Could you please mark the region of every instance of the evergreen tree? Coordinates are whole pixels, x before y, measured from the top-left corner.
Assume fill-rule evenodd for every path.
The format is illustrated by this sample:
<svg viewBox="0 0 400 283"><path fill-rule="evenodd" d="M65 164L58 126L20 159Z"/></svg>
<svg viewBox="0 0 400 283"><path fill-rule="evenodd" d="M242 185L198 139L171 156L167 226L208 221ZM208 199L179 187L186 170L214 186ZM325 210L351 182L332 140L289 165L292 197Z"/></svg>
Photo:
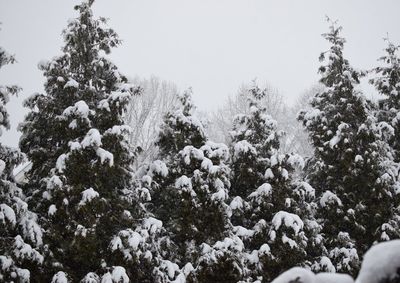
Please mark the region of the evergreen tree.
<svg viewBox="0 0 400 283"><path fill-rule="evenodd" d="M390 134L392 128L386 122L379 123L371 114L372 106L356 89L361 74L353 69L343 55L343 48L345 40L339 36L341 28L332 24L328 33L323 35L331 44L329 51L322 53L320 59L324 64L318 69L322 76L320 82L326 87L323 91L316 94L311 103L312 108L308 111L302 111L299 115L299 120L303 122L315 147L314 156L307 165L307 178L311 185L315 188L319 206L319 217L323 223L323 232L325 236L330 258L338 272L348 272L354 275L359 270L359 258L376 240L386 240L389 233L398 234L391 229L394 209L393 197L395 193L394 180L397 173L392 158L391 150L385 140L386 136Z"/></svg>
<svg viewBox="0 0 400 283"><path fill-rule="evenodd" d="M170 259L183 267L182 271L190 282L233 282L239 280L241 275L241 259L236 250L240 249L241 240L237 238L231 240L231 226L229 218L229 208L226 203L228 197L229 181L229 169L225 163L228 157L228 150L226 146L208 141L201 123L193 114L193 105L191 101L191 94L188 90L180 99L182 107L167 114L161 129L157 143L161 160L156 161L150 166L147 174L144 178L152 192L153 214L162 221L175 247L175 251L170 254Z"/></svg>
<svg viewBox="0 0 400 283"><path fill-rule="evenodd" d="M31 274L36 272L40 269L43 262L42 247L43 242L42 237L43 235L42 230L37 223L37 216L32 212L29 209L23 192L14 181L12 172L15 167L23 161L24 157L18 150L5 146L0 143L0 282L30 282ZM9 97L18 93L20 88L14 85L12 86L0 86L0 136L3 128L9 129L10 125L8 112L5 105L9 102ZM2 48L0 46L0 68L10 63L14 63L15 59Z"/></svg>
<svg viewBox="0 0 400 283"><path fill-rule="evenodd" d="M400 126L399 122L400 118L399 112L400 108L400 59L398 55L399 47L387 40L386 54L378 59L383 64L380 66L375 68L374 71L377 77L370 80L370 83L374 85L380 94L382 94L385 98L380 101L380 108L378 117L379 119L388 123L394 128L394 134L390 140L390 144L393 148L395 152L395 160L398 164L400 160L400 146L399 142L400 138Z"/></svg>
<svg viewBox="0 0 400 283"><path fill-rule="evenodd" d="M142 201L148 199L146 191L132 183L132 173L130 167L135 156L129 149L126 137L129 127L123 123L123 115L131 95L138 95L141 90L129 84L127 80L104 55L120 43L117 34L107 26L104 18L95 19L92 14L91 6L93 1L84 2L74 8L80 13L77 18L69 21L67 29L63 32L65 44L62 55L40 65L46 79L45 88L46 94L37 94L28 99L26 104L31 110L21 127L22 135L20 142L21 148L32 162L28 187L31 197L31 202L46 232L43 240L51 252L45 262L46 269L42 282L59 282L115 282L148 282L153 280L154 262L159 260L156 234L162 229L161 222L147 215Z"/></svg>
<svg viewBox="0 0 400 283"><path fill-rule="evenodd" d="M266 114L266 109L259 104L266 91L255 85L248 90L251 94L249 100L249 114L237 116L232 133L232 159L233 177L231 195L233 199L231 205L236 232L245 239L251 271L256 269L255 275L262 275L264 282L268 282L284 270L296 265L311 265L307 258L308 246L316 249L318 244L313 242L318 232L318 225L312 218L314 207L312 203L313 195L313 189L306 183L293 180L292 175L296 166L302 166L304 162L300 156L293 154L280 154L279 149L281 132L277 131L276 121Z"/></svg>

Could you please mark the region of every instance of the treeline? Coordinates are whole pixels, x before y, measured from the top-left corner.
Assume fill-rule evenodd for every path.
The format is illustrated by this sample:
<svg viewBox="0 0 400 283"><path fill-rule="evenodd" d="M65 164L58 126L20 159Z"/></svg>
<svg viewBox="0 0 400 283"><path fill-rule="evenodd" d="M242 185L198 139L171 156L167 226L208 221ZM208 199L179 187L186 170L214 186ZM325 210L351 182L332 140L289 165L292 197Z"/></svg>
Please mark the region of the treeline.
<svg viewBox="0 0 400 283"><path fill-rule="evenodd" d="M320 55L321 88L314 95L307 110L301 111L298 118L305 128L313 148L313 155L305 160L300 155L281 150L282 132L261 101L270 93L253 82L246 90L248 111L234 118L228 145L211 141L208 137L202 121L195 116L190 89L180 95L175 107L165 115L155 141L156 149L138 163L141 149L134 147L129 139L132 130L127 121L140 121L141 104L131 105L132 101L139 103L143 88L130 82L106 56L121 42L115 31L108 27L104 18L93 18L92 0L75 6L79 16L69 22L63 33L64 43L61 55L39 66L46 78L45 93L32 95L23 104L31 110L19 127L22 134L18 150L0 145L1 191L0 198L0 282L83 282L87 283L154 282L270 282L282 272L294 266L304 267L315 272L341 272L356 276L360 268L361 256L375 243L399 238L400 232L398 171L400 155L400 115L400 63L397 46L389 43L380 66L372 70L374 78L371 82L384 97L378 105L366 99L356 87L364 73L354 70L343 55L344 39L340 37L340 28L333 23L324 37L330 44L330 49ZM0 87L0 123L5 128L10 127L5 106L10 95L20 91L18 86ZM26 157L32 164L25 184L19 185L13 180L12 169ZM0 67L13 62L13 57L0 48Z"/></svg>

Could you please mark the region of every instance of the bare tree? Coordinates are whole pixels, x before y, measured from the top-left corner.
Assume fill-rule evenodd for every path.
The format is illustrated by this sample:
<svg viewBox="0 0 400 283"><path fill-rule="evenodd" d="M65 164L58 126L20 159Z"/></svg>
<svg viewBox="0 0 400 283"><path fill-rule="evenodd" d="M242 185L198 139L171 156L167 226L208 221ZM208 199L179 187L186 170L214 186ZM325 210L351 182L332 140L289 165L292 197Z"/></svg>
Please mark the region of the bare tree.
<svg viewBox="0 0 400 283"><path fill-rule="evenodd" d="M286 153L295 152L306 157L311 156L312 152L312 147L307 135L300 122L297 121L297 114L302 109L307 109L309 106L309 101L322 87L318 85L313 86L309 89L303 92L291 108L285 102L284 96L276 89L265 83L263 87L267 89L267 94L262 101L262 105L267 109L267 113L277 121L279 129L285 132L281 139L281 150ZM230 144L230 132L233 125L234 117L239 114L246 114L249 110L247 101L248 91L248 85L242 85L235 96L228 97L224 106L215 111L208 113L208 124L207 128L209 137L215 141Z"/></svg>
<svg viewBox="0 0 400 283"><path fill-rule="evenodd" d="M229 133L232 128L235 116L239 114L245 114L249 112L248 100L248 85L244 84L240 86L236 95L228 97L224 106L213 112L209 113L208 121L209 120L208 134L212 140L225 143L226 144L230 144L230 137ZM278 122L285 112L285 106L284 99L277 89L275 89L266 83L263 87L267 89L267 95L262 100L262 105L266 107L267 111L273 118L278 120Z"/></svg>
<svg viewBox="0 0 400 283"><path fill-rule="evenodd" d="M285 147L287 152L295 152L305 157L310 157L313 153L313 148L310 141L308 136L302 124L297 120L297 116L300 110L306 110L310 108L310 100L314 97L316 93L323 91L323 86L320 84L315 84L308 89L303 92L291 108L288 114L287 124L285 129L287 133L285 140Z"/></svg>
<svg viewBox="0 0 400 283"><path fill-rule="evenodd" d="M160 125L165 114L174 108L178 103L178 91L177 87L174 83L165 81L152 75L149 79L141 79L137 77L133 79L133 82L141 86L143 90L142 94L137 96L132 97L126 116L127 123L133 128L129 138L132 147L140 147L141 151L136 161L136 166L139 166L143 163L153 159L157 153L157 149L154 144L158 134Z"/></svg>

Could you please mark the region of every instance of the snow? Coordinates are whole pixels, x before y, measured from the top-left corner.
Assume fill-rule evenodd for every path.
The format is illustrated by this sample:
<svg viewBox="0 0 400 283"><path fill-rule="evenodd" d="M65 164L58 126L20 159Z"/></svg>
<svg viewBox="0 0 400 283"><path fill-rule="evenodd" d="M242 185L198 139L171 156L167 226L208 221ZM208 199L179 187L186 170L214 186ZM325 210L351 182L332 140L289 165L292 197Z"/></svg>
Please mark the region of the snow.
<svg viewBox="0 0 400 283"><path fill-rule="evenodd" d="M36 214L31 212L26 212L19 222L19 226L20 226L23 232L24 237L28 239L37 246L41 246L43 243L43 232L41 228L37 223L38 221L37 217L38 218Z"/></svg>
<svg viewBox="0 0 400 283"><path fill-rule="evenodd" d="M354 282L353 278L346 274L332 273L319 273L315 275L315 277L314 282L317 283L354 283Z"/></svg>
<svg viewBox="0 0 400 283"><path fill-rule="evenodd" d="M209 170L213 165L212 161L210 159L206 158L204 158L201 164L201 168L207 170Z"/></svg>
<svg viewBox="0 0 400 283"><path fill-rule="evenodd" d="M81 206L85 205L86 203L90 202L95 198L99 197L99 193L92 188L91 188L84 190L82 193L82 198L78 205Z"/></svg>
<svg viewBox="0 0 400 283"><path fill-rule="evenodd" d="M65 83L64 88L68 88L69 87L78 89L79 87L79 83L73 79L71 77L66 84Z"/></svg>
<svg viewBox="0 0 400 283"><path fill-rule="evenodd" d="M89 115L89 114L93 114L93 111L90 111L89 107L86 103L85 101L81 100L74 104L74 106L70 106L66 108L63 112L63 116L69 117L67 116L75 115L83 119L87 119Z"/></svg>
<svg viewBox="0 0 400 283"><path fill-rule="evenodd" d="M102 144L101 138L103 138L98 130L93 128L88 131L85 137L82 141L81 144L82 148L91 147L89 146L100 147Z"/></svg>
<svg viewBox="0 0 400 283"><path fill-rule="evenodd" d="M70 129L76 129L78 127L77 120L75 119L73 119L68 126Z"/></svg>
<svg viewBox="0 0 400 283"><path fill-rule="evenodd" d="M38 68L41 69L45 69L50 63L50 61L45 59L41 59L40 61L39 59Z"/></svg>
<svg viewBox="0 0 400 283"><path fill-rule="evenodd" d="M57 158L56 164L56 168L61 174L66 168L66 164L65 162L68 156L67 154L62 154Z"/></svg>
<svg viewBox="0 0 400 283"><path fill-rule="evenodd" d="M266 226L267 228L267 222L263 219L261 219L254 225L253 230L255 230L257 232L261 232Z"/></svg>
<svg viewBox="0 0 400 283"><path fill-rule="evenodd" d="M270 252L270 248L268 244L263 244L258 251L258 254L261 255L269 255L271 251Z"/></svg>
<svg viewBox="0 0 400 283"><path fill-rule="evenodd" d="M239 226L234 226L233 229L234 234L238 236L238 237L245 238L245 239L248 238L252 237L256 231L247 229L245 227Z"/></svg>
<svg viewBox="0 0 400 283"><path fill-rule="evenodd" d="M320 199L320 203L321 207L325 207L329 204L334 204L335 202L338 206L342 206L342 202L341 201L337 196L337 195L332 192L328 190L329 191L324 192Z"/></svg>
<svg viewBox="0 0 400 283"><path fill-rule="evenodd" d="M127 276L125 268L120 266L115 266L113 269L111 279L112 277L113 282L118 283L129 283L129 277Z"/></svg>
<svg viewBox="0 0 400 283"><path fill-rule="evenodd" d="M28 244L26 244L20 235L19 235L14 238L14 254L18 259L22 260L27 259L40 264L43 263L44 258L43 257L39 252L32 248L32 246Z"/></svg>
<svg viewBox="0 0 400 283"><path fill-rule="evenodd" d="M50 204L48 211L48 215L51 216L55 214L57 210L56 206L53 204L51 206Z"/></svg>
<svg viewBox="0 0 400 283"><path fill-rule="evenodd" d="M273 279L272 283L295 283L293 282L300 283L354 283L354 280L350 276L345 274L327 273L323 273L315 274L309 270L304 268L298 267L294 267L283 273L274 280Z"/></svg>
<svg viewBox="0 0 400 283"><path fill-rule="evenodd" d="M354 262L358 262L359 259L357 251L355 248L337 247L335 247L335 248L331 250L329 256L332 258L341 258L341 261L336 264L337 265L339 269L351 269L351 263ZM339 239L343 238L347 240L349 237L348 233L341 232L337 235Z"/></svg>
<svg viewBox="0 0 400 283"><path fill-rule="evenodd" d="M282 241L284 244L288 244L289 245L291 249L297 248L298 246L296 242L292 239L288 237L284 234L282 237Z"/></svg>
<svg viewBox="0 0 400 283"><path fill-rule="evenodd" d="M85 275L85 276L81 282L84 283L98 283L100 282L100 278L97 274L93 272L89 272L89 273Z"/></svg>
<svg viewBox="0 0 400 283"><path fill-rule="evenodd" d="M166 165L163 161L159 160L154 160L150 166L150 171L152 175L156 174L162 176L162 177L166 177L168 174L168 169Z"/></svg>
<svg viewBox="0 0 400 283"><path fill-rule="evenodd" d="M82 148L80 143L75 141L70 141L68 144L70 148L71 151L80 150Z"/></svg>
<svg viewBox="0 0 400 283"><path fill-rule="evenodd" d="M146 230L148 230L151 234L155 234L154 233L162 228L162 221L161 221L157 219L152 217L148 217L143 221L143 225Z"/></svg>
<svg viewBox="0 0 400 283"><path fill-rule="evenodd" d="M231 202L230 204L230 208L233 210L243 210L244 204L243 205L243 200L240 196L236 196Z"/></svg>
<svg viewBox="0 0 400 283"><path fill-rule="evenodd" d="M303 157L298 154L291 154L287 161L289 164L295 168L303 169L305 166L305 162L303 158Z"/></svg>
<svg viewBox="0 0 400 283"><path fill-rule="evenodd" d="M2 175L6 166L5 162L2 160L0 160L0 175Z"/></svg>
<svg viewBox="0 0 400 283"><path fill-rule="evenodd" d="M244 244L240 238L236 236L231 236L233 237L229 237L223 238L225 239L221 241L217 241L213 246L209 246L209 245L204 243L201 245L202 249L203 258L208 262L216 262L219 257L225 252L229 250L231 250L236 253L238 252L242 252L244 248Z"/></svg>
<svg viewBox="0 0 400 283"><path fill-rule="evenodd" d="M276 155L272 155L270 159L270 163L271 167L272 167L278 164L279 162L278 156Z"/></svg>
<svg viewBox="0 0 400 283"><path fill-rule="evenodd" d="M316 197L315 196L315 190L311 185L306 182L303 181L299 183L299 185L295 188L296 193L300 194L300 195L312 198Z"/></svg>
<svg viewBox="0 0 400 283"><path fill-rule="evenodd" d="M305 112L303 120L306 121L306 127L308 127L312 125L315 121L323 116L324 113L318 109L314 108L313 108L311 109L310 109ZM297 115L299 115L305 110L303 110Z"/></svg>
<svg viewBox="0 0 400 283"><path fill-rule="evenodd" d="M68 283L68 281L66 273L65 273L61 271L60 271L54 275L52 279L51 283Z"/></svg>
<svg viewBox="0 0 400 283"><path fill-rule="evenodd" d="M288 171L284 168L282 168L281 173L282 178L286 180L288 180L289 176Z"/></svg>
<svg viewBox="0 0 400 283"><path fill-rule="evenodd" d="M283 211L279 211L279 212L275 214L272 220L272 226L273 226L275 230L279 230L282 224L289 228L292 228L295 233L296 234L297 234L303 229L304 225L303 221L302 221L298 215L293 214Z"/></svg>
<svg viewBox="0 0 400 283"><path fill-rule="evenodd" d="M97 107L99 109L103 109L109 112L111 111L109 103L107 99L104 99L100 101Z"/></svg>
<svg viewBox="0 0 400 283"><path fill-rule="evenodd" d="M176 180L175 185L176 188L187 190L192 190L192 185L191 178L190 180L187 176L183 175Z"/></svg>
<svg viewBox="0 0 400 283"><path fill-rule="evenodd" d="M225 189L221 188L216 192L211 195L211 200L224 201L227 199L228 199L228 195ZM215 185L215 187L222 186L223 186L222 180L218 179L214 182L220 181L220 185Z"/></svg>
<svg viewBox="0 0 400 283"><path fill-rule="evenodd" d="M96 149L96 153L100 158L100 160L102 164L106 161L108 160L108 164L111 168L114 164L114 157L112 153L99 147L99 148Z"/></svg>
<svg viewBox="0 0 400 283"><path fill-rule="evenodd" d="M95 147L96 149L96 155L100 158L100 162L103 164L104 162L108 161L108 164L111 168L114 164L114 157L112 153L100 147L102 144L102 137L100 133L97 129L90 129L87 133L83 140L80 143L76 141L70 141L68 144L71 150L71 151L83 149L89 147ZM115 128L115 130L114 127L106 133L110 133L114 134L120 132L118 131L123 131L123 128Z"/></svg>
<svg viewBox="0 0 400 283"><path fill-rule="evenodd" d="M192 157L197 160L202 161L204 158L204 153L203 151L192 146L185 146L184 149L179 152L179 153L183 158L185 163L188 165L191 163L191 159Z"/></svg>
<svg viewBox="0 0 400 283"><path fill-rule="evenodd" d="M364 257L358 277L355 283L378 283L383 282L383 279L388 279L394 277L398 271L400 267L400 240L391 240L393 241L384 242L377 244L368 250Z"/></svg>
<svg viewBox="0 0 400 283"><path fill-rule="evenodd" d="M179 266L176 264L168 260L162 260L160 264L160 268L161 268L166 270L169 278L172 279L174 278L175 274L175 273L179 271Z"/></svg>
<svg viewBox="0 0 400 283"><path fill-rule="evenodd" d="M360 155L356 155L354 160L357 164L357 162L362 162L363 161L363 157Z"/></svg>
<svg viewBox="0 0 400 283"><path fill-rule="evenodd" d="M226 161L227 160L229 159L229 150L227 146L225 144L221 143L216 143L211 141L207 141L205 145L203 145L200 149L204 152L207 157L211 159L214 158Z"/></svg>
<svg viewBox="0 0 400 283"><path fill-rule="evenodd" d="M129 283L129 277L127 276L125 268L120 266L114 266L112 271L111 273L109 272L106 273L102 276L101 283Z"/></svg>
<svg viewBox="0 0 400 283"><path fill-rule="evenodd" d="M0 255L0 269L4 271L4 270L8 270L12 265L13 264L13 260L10 258L3 255Z"/></svg>
<svg viewBox="0 0 400 283"><path fill-rule="evenodd" d="M2 221L6 220L11 223L12 227L16 225L16 216L14 211L11 207L4 203L1 203L0 206L0 221Z"/></svg>
<svg viewBox="0 0 400 283"><path fill-rule="evenodd" d="M19 282L24 283L29 283L30 281L30 271L28 269L16 268L17 278L18 276Z"/></svg>
<svg viewBox="0 0 400 283"><path fill-rule="evenodd" d="M105 273L102 277L101 283L113 283L112 276L108 271L107 273Z"/></svg>
<svg viewBox="0 0 400 283"><path fill-rule="evenodd" d="M332 148L340 142L340 136L336 135L329 141L329 143L330 147Z"/></svg>
<svg viewBox="0 0 400 283"><path fill-rule="evenodd" d="M259 255L257 250L254 250L250 253L245 253L245 257L247 261L251 264L258 264L259 262Z"/></svg>
<svg viewBox="0 0 400 283"><path fill-rule="evenodd" d="M77 225L74 235L76 236L80 235L78 236L86 237L87 233L87 229L83 226L79 224L80 225Z"/></svg>
<svg viewBox="0 0 400 283"><path fill-rule="evenodd" d="M128 101L130 99L131 95L130 93L124 92L115 91L111 93L108 98L109 102L111 101L111 102L115 103Z"/></svg>
<svg viewBox="0 0 400 283"><path fill-rule="evenodd" d="M248 141L244 140L237 142L234 146L234 157L237 158L241 155L244 154L250 153L251 154L256 155L256 150Z"/></svg>
<svg viewBox="0 0 400 283"><path fill-rule="evenodd" d="M331 272L335 272L336 270L334 266L329 258L325 256L322 256L319 265L320 263L320 266L324 268L324 270Z"/></svg>
<svg viewBox="0 0 400 283"><path fill-rule="evenodd" d="M132 132L132 128L130 126L126 125L114 125L113 127L105 131L105 134L119 135L123 135L124 133L128 133Z"/></svg>
<svg viewBox="0 0 400 283"><path fill-rule="evenodd" d="M272 283L290 283L294 282L299 283L314 283L315 275L310 271L306 269L298 267L294 267L283 273L271 282Z"/></svg>
<svg viewBox="0 0 400 283"><path fill-rule="evenodd" d="M119 250L123 248L122 239L120 237L116 236L111 240L110 247L112 251Z"/></svg>
<svg viewBox="0 0 400 283"><path fill-rule="evenodd" d="M52 190L60 188L64 185L59 177L60 176L54 175L48 181L46 185L46 186L48 190Z"/></svg>
<svg viewBox="0 0 400 283"><path fill-rule="evenodd" d="M267 180L269 179L273 179L274 177L274 175L271 169L269 167L265 172L264 176Z"/></svg>
<svg viewBox="0 0 400 283"><path fill-rule="evenodd" d="M264 183L248 196L250 197L248 198L255 199L255 201L259 203L263 202L263 198L266 197L270 196L272 192L272 188L270 184L266 183Z"/></svg>
<svg viewBox="0 0 400 283"><path fill-rule="evenodd" d="M130 247L134 250L137 250L139 246L139 245L143 240L142 236L138 233L134 231L129 237L128 239L128 243Z"/></svg>

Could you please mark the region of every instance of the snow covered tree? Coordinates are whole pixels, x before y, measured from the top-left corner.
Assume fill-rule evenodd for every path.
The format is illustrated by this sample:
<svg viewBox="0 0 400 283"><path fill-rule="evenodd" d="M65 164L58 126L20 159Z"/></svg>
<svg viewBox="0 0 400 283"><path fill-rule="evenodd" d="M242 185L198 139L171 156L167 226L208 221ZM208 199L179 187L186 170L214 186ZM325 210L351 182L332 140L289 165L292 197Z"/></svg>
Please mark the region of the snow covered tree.
<svg viewBox="0 0 400 283"><path fill-rule="evenodd" d="M0 282L30 282L31 274L38 272L43 262L42 248L43 240L42 241L43 234L42 230L37 223L37 216L29 210L23 191L14 181L12 171L24 158L20 151L0 144ZM8 113L6 108L10 95L16 94L21 89L17 86L0 86L0 136L3 129L9 129L10 126ZM0 68L10 63L14 63L14 57L9 54L0 46Z"/></svg>
<svg viewBox="0 0 400 283"><path fill-rule="evenodd" d="M212 140L225 143L225 144L230 145L231 139L230 131L232 130L234 119L238 114L248 114L250 109L249 108L248 100L251 95L248 90L251 85L242 84L235 95L227 98L222 107L213 112L209 113L210 126L205 129ZM287 120L286 114L287 107L284 102L284 97L279 91L271 86L267 83L264 84L266 91L264 97L260 99L260 104L264 106L269 114L281 124L284 124L284 121Z"/></svg>
<svg viewBox="0 0 400 283"><path fill-rule="evenodd" d="M255 264L249 269L256 270L255 275L262 275L265 283L274 278L282 271L297 265L312 265L307 260L307 251L308 239L312 247L312 238L316 237L318 224L312 219L313 209L312 201L313 195L313 189L305 182L295 182L291 176L296 166L303 166L304 160L296 154L282 154L279 150L280 145L279 138L282 133L277 130L277 123L266 112L266 108L262 107L260 101L267 92L255 85L249 89L250 94L249 99L249 114L237 115L232 133L232 168L233 172L231 194L232 201L230 205L233 211L233 221L237 235L244 237L249 258L250 265Z"/></svg>
<svg viewBox="0 0 400 283"><path fill-rule="evenodd" d="M395 152L395 160L398 164L400 160L400 122L399 124L400 116L399 112L400 110L400 59L398 54L400 46L396 46L387 39L388 44L385 50L387 53L378 60L382 62L382 66L376 67L374 71L377 77L370 80L371 83L375 86L379 93L386 97L380 102L381 110L380 108L378 118L390 124L394 129L394 134L389 141Z"/></svg>
<svg viewBox="0 0 400 283"><path fill-rule="evenodd" d="M329 51L322 53L320 59L324 64L318 69L322 76L320 81L324 86L323 91L316 94L311 103L312 108L299 114L299 119L306 128L315 149L314 156L307 165L307 178L311 185L315 188L319 206L319 217L322 222L330 259L334 264L336 271L345 272L356 274L359 268L359 258L376 240L386 240L393 237L398 237L398 230L394 213L395 178L398 171L393 162L391 151L385 139L392 134L393 129L385 122L378 123L371 111L372 106L356 88L361 74L353 69L343 55L343 48L345 40L339 36L341 28L331 24L329 32L323 35L331 44Z"/></svg>
<svg viewBox="0 0 400 283"><path fill-rule="evenodd" d="M153 212L156 217L162 220L175 248L169 257L184 268L189 262L192 270L184 276L191 282L218 282L222 277L229 282L238 281L242 276L240 255L235 251L240 250L240 239L236 242L228 237L232 236L229 215L229 208L226 203L228 197L229 181L229 169L225 163L229 156L228 148L224 145L211 142L206 137L202 123L194 116L190 90L180 97L181 107L167 114L162 125L157 143L161 160L156 160L148 169L148 173L144 176L143 180L148 183L152 193Z"/></svg>
<svg viewBox="0 0 400 283"><path fill-rule="evenodd" d="M62 54L49 62L39 64L46 78L45 88L46 94L36 94L27 100L26 104L31 110L20 127L23 134L20 141L22 151L26 153L32 164L27 186L30 193L31 203L39 215L45 232L44 242L51 252L45 261L46 270L44 273L46 282L114 282L146 282L152 278L154 269L152 262L157 260L156 234L162 229L162 222L148 216L141 201L149 199L145 189L132 184L131 164L134 158L127 141L128 127L122 118L132 95L139 95L140 89L128 83L127 79L118 70L116 66L105 57L120 41L116 33L107 26L104 18L95 19L92 14L91 6L94 1L84 1L75 7L80 16L69 21L67 29L63 32L65 44Z"/></svg>

